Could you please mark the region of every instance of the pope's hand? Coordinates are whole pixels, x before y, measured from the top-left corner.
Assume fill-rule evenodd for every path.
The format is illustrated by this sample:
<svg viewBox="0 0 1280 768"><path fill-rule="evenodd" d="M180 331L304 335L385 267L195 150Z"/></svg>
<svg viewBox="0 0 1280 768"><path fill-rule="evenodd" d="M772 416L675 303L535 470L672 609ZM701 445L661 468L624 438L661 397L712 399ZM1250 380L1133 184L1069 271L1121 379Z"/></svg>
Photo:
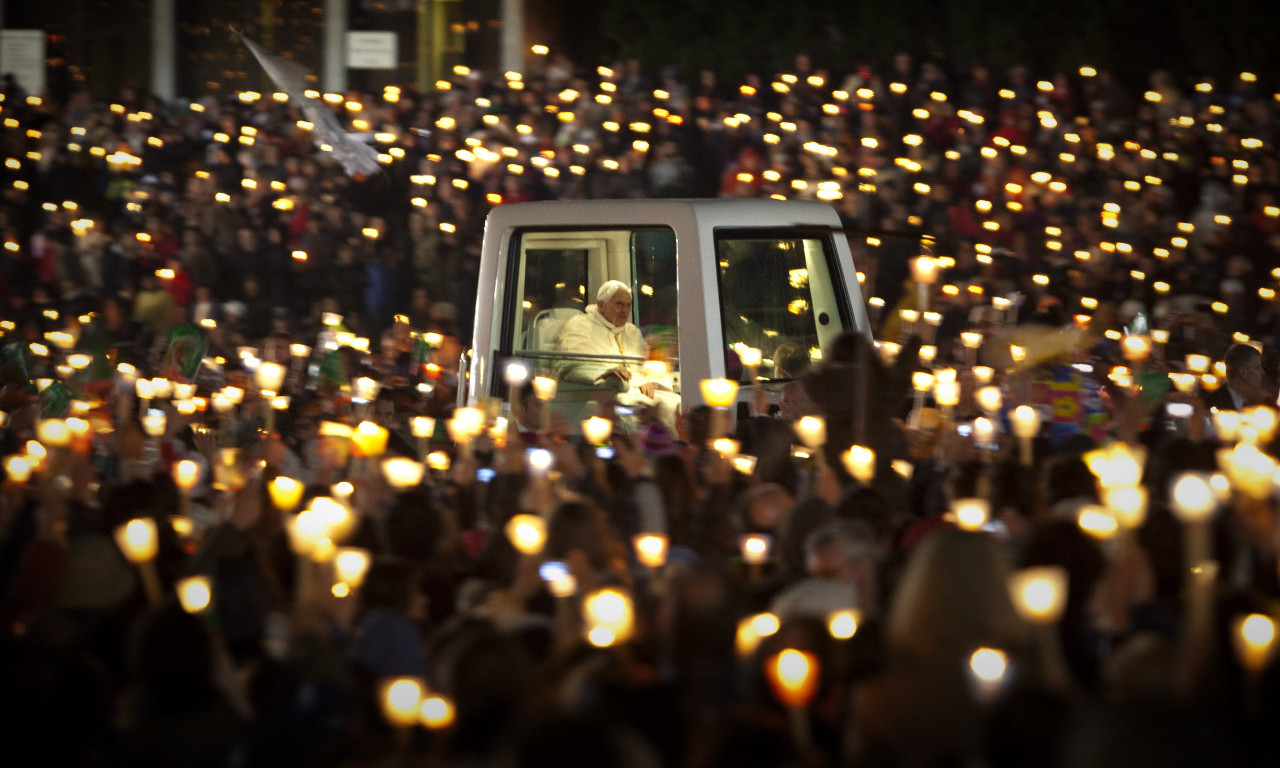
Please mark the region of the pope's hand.
<svg viewBox="0 0 1280 768"><path fill-rule="evenodd" d="M618 367L609 370L602 374L596 379L597 383L623 390L626 388L626 384L631 378L631 373L624 368Z"/></svg>

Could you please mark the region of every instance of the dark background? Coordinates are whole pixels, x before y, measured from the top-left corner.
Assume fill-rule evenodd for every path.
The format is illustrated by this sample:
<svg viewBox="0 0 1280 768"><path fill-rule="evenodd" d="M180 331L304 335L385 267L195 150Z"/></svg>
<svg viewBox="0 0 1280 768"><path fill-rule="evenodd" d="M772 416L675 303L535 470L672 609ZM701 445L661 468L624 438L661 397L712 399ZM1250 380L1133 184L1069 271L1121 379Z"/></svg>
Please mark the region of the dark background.
<svg viewBox="0 0 1280 768"><path fill-rule="evenodd" d="M961 72L981 62L996 75L1014 65L1026 65L1036 77L1075 71L1084 63L1109 71L1131 88L1144 87L1148 73L1163 68L1181 79L1208 77L1223 79L1250 70L1264 79L1280 65L1280 3L1273 0L1079 0L1064 2L993 0L841 0L804 5L760 0L526 0L526 36L528 43L541 42L585 67L634 56L654 72L668 67L683 78L710 67L729 83L749 72L785 72L798 52L809 53L815 66L845 73L861 63L883 69L895 53L904 52L919 60L936 59ZM322 66L322 6L307 0L178 0L178 93L188 98L258 87L258 74L224 30L227 23L244 29L317 72ZM145 89L149 79L149 2L145 0L5 0L5 25L12 28L44 28L50 33L49 85L54 94L76 82L88 85L99 98L111 98L126 84ZM455 0L446 3L452 36L448 64L462 63L496 76L500 24L498 0ZM400 31L400 70L366 74L356 86L379 87L382 82L412 82L414 68L414 0L350 0L349 28ZM275 20L268 33L260 23L265 9Z"/></svg>

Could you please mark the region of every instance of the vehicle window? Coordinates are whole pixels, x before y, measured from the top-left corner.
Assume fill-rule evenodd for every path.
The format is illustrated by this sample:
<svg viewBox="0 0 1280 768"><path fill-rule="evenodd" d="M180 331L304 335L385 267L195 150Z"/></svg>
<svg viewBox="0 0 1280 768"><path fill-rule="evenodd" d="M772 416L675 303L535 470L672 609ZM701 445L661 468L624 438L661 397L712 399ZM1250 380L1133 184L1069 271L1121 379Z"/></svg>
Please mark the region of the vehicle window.
<svg viewBox="0 0 1280 768"><path fill-rule="evenodd" d="M620 229L547 230L530 229L516 232L512 244L512 292L505 310L503 351L507 358L528 361L532 375L557 380L557 393L551 409L573 425L607 401L642 410L669 396L652 396L653 387L643 387L651 381L678 402L679 388L677 326L675 235L669 228L624 228ZM610 281L620 281L627 289L598 308L597 299L601 287ZM664 377L658 374L652 361L661 361L667 367Z"/></svg>
<svg viewBox="0 0 1280 768"><path fill-rule="evenodd" d="M845 290L834 267L834 252L828 236L799 237L795 232L717 231L716 248L727 371L731 377L743 370L738 357L744 348L758 349L763 357L757 374L764 379L795 378L806 366L820 359L823 346L854 326L838 297Z"/></svg>

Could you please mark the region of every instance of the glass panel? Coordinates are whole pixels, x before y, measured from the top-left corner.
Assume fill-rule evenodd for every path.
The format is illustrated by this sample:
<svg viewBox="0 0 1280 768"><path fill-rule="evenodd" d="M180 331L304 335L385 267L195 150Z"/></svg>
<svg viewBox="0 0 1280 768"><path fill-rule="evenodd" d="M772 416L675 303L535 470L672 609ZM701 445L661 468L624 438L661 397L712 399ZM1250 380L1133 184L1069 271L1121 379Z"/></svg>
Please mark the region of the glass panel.
<svg viewBox="0 0 1280 768"><path fill-rule="evenodd" d="M773 234L756 231L717 232L717 253L727 372L735 378L743 372L738 358L745 348L759 349L763 358L757 374L764 379L794 378L821 355L821 348L854 326L843 301L837 300L843 289L832 266L835 257L827 237L797 237L794 232Z"/></svg>
<svg viewBox="0 0 1280 768"><path fill-rule="evenodd" d="M512 246L515 290L507 310L505 357L528 360L531 375L558 381L552 411L576 430L579 421L609 402L634 409L637 417L647 415L647 407L660 417L674 419L679 403L675 239L673 230L663 228L575 230L525 230L516 233ZM627 289L600 305L597 300L601 287L610 281L620 281ZM656 368L656 360L666 364L665 371ZM630 306L626 306L626 291L630 292Z"/></svg>

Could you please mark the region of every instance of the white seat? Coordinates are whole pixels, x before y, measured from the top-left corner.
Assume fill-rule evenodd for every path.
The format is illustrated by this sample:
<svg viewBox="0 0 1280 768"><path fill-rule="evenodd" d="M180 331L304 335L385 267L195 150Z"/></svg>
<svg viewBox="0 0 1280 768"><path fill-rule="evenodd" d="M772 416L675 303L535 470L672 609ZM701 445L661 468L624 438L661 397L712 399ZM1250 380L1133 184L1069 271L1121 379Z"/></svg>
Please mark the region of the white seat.
<svg viewBox="0 0 1280 768"><path fill-rule="evenodd" d="M581 310L571 307L546 309L539 312L534 316L525 340L525 349L530 351L547 352L554 351L556 337L562 325L571 317L577 314L581 314Z"/></svg>

